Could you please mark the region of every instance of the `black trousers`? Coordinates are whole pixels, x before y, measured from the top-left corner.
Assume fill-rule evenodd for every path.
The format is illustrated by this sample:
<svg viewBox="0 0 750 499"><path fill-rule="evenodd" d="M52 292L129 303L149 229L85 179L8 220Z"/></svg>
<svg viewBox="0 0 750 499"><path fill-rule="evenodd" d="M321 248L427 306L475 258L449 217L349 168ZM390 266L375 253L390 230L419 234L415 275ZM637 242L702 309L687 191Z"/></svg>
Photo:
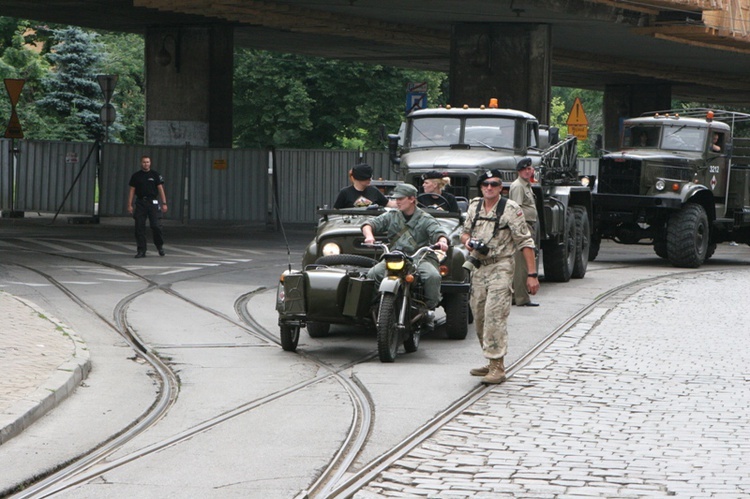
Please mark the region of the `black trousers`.
<svg viewBox="0 0 750 499"><path fill-rule="evenodd" d="M145 253L147 248L146 231L146 220L148 219L152 232L153 241L157 249L161 249L164 244L161 224L162 214L160 204L148 199L136 199L133 216L135 223L135 236L137 244L137 251Z"/></svg>

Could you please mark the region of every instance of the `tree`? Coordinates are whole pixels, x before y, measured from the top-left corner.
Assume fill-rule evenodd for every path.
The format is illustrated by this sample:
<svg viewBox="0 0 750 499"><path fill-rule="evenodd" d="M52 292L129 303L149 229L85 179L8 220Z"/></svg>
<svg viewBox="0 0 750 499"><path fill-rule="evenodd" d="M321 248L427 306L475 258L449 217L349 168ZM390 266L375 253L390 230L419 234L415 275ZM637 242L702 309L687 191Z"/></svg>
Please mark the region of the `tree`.
<svg viewBox="0 0 750 499"><path fill-rule="evenodd" d="M411 81L429 81L430 95L439 103L445 74L403 70L389 67L251 50L239 50L235 58L234 97L235 145L239 147L255 147L278 146L309 148L327 148L360 147L370 149L383 147L378 134L382 123L388 131L397 131L403 118L407 83Z"/></svg>
<svg viewBox="0 0 750 499"><path fill-rule="evenodd" d="M43 81L47 94L36 103L40 109L50 114L61 127L58 130L61 140L82 140L79 138L97 139L103 137L104 129L99 119L99 111L101 107L101 92L95 78L97 67L101 60L101 45L95 42L96 34L84 31L74 26L53 30L53 36L57 43L47 56L53 66L53 70Z"/></svg>
<svg viewBox="0 0 750 499"><path fill-rule="evenodd" d="M145 73L143 56L144 52L144 41L142 35L101 32L99 38L103 49L100 73L105 74L117 75L118 79L112 102L117 112L117 121L110 127L109 136L110 141L132 144L142 144L144 140L145 118ZM99 93L100 99L104 97Z"/></svg>

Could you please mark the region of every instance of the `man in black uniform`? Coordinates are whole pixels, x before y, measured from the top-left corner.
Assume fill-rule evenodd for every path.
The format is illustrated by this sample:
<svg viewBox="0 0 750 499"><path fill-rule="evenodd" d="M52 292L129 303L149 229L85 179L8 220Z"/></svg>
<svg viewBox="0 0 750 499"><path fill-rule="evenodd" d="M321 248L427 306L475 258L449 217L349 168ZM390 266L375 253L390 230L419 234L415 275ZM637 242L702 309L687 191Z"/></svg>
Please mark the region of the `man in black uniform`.
<svg viewBox="0 0 750 499"><path fill-rule="evenodd" d="M162 214L167 212L167 205L163 177L155 171L151 170L151 157L143 155L141 159L141 170L132 175L129 184L128 212L132 214L135 221L135 234L137 245L137 253L134 258L142 258L146 256L147 244L145 232L145 226L147 217L153 234L153 241L160 256L164 256L161 220Z"/></svg>

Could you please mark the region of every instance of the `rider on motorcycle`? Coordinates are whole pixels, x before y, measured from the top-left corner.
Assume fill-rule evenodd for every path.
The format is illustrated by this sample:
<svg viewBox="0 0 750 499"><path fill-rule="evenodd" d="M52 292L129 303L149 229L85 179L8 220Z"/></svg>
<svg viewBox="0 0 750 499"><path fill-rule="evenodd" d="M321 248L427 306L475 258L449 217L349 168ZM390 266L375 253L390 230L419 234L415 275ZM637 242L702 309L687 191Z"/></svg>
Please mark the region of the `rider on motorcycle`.
<svg viewBox="0 0 750 499"><path fill-rule="evenodd" d="M375 240L374 233L387 234L390 250L398 250L411 254L421 247L437 244L440 250L444 252L448 250L449 239L439 222L429 214L417 207L416 197L418 192L415 186L408 184L398 184L390 194L395 200L398 209L386 212L365 222L361 228L365 244L373 244ZM434 253L428 253L420 262L418 268L424 288L426 304L430 310L435 309L440 302L441 277L438 270L439 263ZM376 280L376 288L385 276L385 262L380 262L368 271L368 278Z"/></svg>

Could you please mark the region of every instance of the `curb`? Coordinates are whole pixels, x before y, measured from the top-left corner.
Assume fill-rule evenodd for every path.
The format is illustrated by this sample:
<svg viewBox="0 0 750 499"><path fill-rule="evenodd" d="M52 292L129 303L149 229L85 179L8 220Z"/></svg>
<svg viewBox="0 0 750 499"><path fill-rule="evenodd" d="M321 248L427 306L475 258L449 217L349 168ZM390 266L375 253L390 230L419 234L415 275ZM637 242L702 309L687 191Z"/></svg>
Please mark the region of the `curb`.
<svg viewBox="0 0 750 499"><path fill-rule="evenodd" d="M11 406L8 410L0 414L0 446L19 434L68 397L75 389L88 375L91 370L90 354L84 341L68 327L57 319L44 312L33 303L18 297L10 295L14 299L21 302L51 322L63 335L67 335L72 341L74 348L74 352L70 359L60 364L36 390Z"/></svg>

